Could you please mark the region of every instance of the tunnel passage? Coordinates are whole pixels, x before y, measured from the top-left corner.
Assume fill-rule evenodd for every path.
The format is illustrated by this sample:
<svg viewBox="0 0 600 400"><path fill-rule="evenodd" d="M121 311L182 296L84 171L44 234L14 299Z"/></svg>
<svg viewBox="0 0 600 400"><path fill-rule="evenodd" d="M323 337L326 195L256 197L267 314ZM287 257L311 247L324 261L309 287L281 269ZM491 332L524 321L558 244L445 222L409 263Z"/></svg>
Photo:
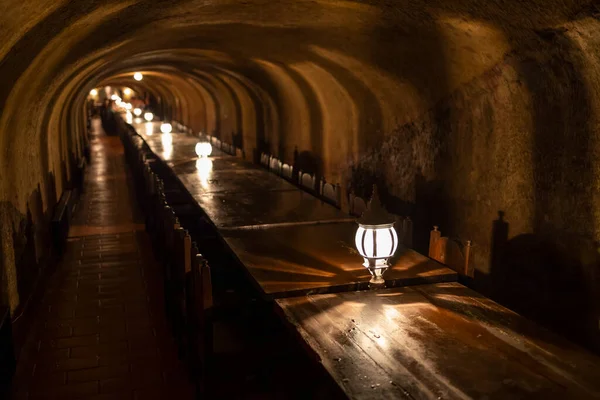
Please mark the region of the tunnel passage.
<svg viewBox="0 0 600 400"><path fill-rule="evenodd" d="M242 147L247 155L260 148L291 164L296 151L318 175L366 198L373 182L379 182L384 203L393 212L414 218L416 249L425 252L429 230L434 223L453 237L473 240L473 260L476 270L475 286L486 293L506 295L507 277L517 277L534 290L542 280L560 283L560 269L552 268L539 256L531 274L509 274L521 264L507 252L499 263L493 226L501 210L508 225L506 241L521 235L585 238L577 246L587 246L584 252L568 246L569 240L553 239L571 257L569 276L591 277L584 288L585 320L591 322L600 319L597 242L600 237L598 120L600 75L598 3L590 0L477 1L473 0L395 1L248 1L208 2L192 0L168 1L81 1L5 0L2 4L0 84L0 210L2 298L14 311L24 304L48 256L48 223L53 207L73 179L73 166L84 156L88 144L85 106L90 90L106 86L126 87L148 94L156 114ZM588 324L585 343L600 348L600 333L597 324ZM549 286L547 299L539 305L547 314L558 300ZM545 252L547 247L535 245L529 251ZM134 71L145 75L142 81L133 80Z"/></svg>

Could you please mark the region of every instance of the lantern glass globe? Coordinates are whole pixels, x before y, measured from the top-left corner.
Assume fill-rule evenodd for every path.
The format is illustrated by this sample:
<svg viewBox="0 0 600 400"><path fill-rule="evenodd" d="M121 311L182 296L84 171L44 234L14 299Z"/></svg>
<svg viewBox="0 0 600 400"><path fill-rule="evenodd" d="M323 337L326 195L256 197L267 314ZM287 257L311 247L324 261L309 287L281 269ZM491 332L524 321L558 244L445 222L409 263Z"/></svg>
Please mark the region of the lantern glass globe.
<svg viewBox="0 0 600 400"><path fill-rule="evenodd" d="M147 122L151 122L153 120L154 116L151 112L147 112L144 114L144 118Z"/></svg>
<svg viewBox="0 0 600 400"><path fill-rule="evenodd" d="M398 237L393 225L371 226L367 226L359 225L355 237L355 242L357 249L368 265L368 260L373 260L376 265L382 265L396 252L398 245Z"/></svg>
<svg viewBox="0 0 600 400"><path fill-rule="evenodd" d="M210 143L206 142L198 142L195 147L195 151L198 157L209 157L212 152L212 146Z"/></svg>
<svg viewBox="0 0 600 400"><path fill-rule="evenodd" d="M144 78L143 77L142 73L138 72L135 72L133 76L136 81L140 81Z"/></svg>
<svg viewBox="0 0 600 400"><path fill-rule="evenodd" d="M379 200L376 185L373 188L373 195L368 205L366 210L357 222L359 226L355 235L355 244L358 251L364 260L363 266L367 268L372 276L370 283L371 287L382 287L386 284L382 276L389 266L388 259L392 257L396 251L398 246L398 237L394 227L394 218L384 209Z"/></svg>
<svg viewBox="0 0 600 400"><path fill-rule="evenodd" d="M135 108L133 111L134 115L139 116L142 114L142 110L139 108Z"/></svg>

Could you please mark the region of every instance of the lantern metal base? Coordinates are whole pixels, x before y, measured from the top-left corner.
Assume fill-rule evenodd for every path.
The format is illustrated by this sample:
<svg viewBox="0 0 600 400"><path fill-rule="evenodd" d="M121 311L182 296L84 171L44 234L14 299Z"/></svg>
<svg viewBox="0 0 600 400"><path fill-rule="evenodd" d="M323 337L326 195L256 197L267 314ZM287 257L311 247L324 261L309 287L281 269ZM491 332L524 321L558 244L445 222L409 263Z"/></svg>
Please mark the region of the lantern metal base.
<svg viewBox="0 0 600 400"><path fill-rule="evenodd" d="M365 259L365 263L363 264L370 272L372 277L369 283L369 289L378 289L385 288L385 280L383 279L383 275L388 268L387 260L381 260Z"/></svg>
<svg viewBox="0 0 600 400"><path fill-rule="evenodd" d="M369 289L373 290L378 289L382 289L386 287L385 284L385 280L380 276L378 277L373 275L369 283Z"/></svg>

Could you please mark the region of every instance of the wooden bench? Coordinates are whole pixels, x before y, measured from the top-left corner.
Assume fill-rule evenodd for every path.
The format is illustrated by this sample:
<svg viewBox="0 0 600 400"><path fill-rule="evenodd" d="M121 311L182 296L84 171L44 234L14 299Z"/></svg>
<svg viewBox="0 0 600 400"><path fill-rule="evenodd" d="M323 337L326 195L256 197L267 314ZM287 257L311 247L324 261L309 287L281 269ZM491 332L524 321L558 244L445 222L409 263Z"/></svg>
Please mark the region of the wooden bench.
<svg viewBox="0 0 600 400"><path fill-rule="evenodd" d="M185 282L186 304L186 322L188 358L190 363L192 373L195 378L200 393L205 392L208 374L211 367L213 355L213 329L212 318L213 298L211 272L207 261L199 252L194 242L191 251L191 269L186 272Z"/></svg>
<svg viewBox="0 0 600 400"><path fill-rule="evenodd" d="M434 225L434 229L430 232L429 257L439 262L448 266L463 276L474 277L474 269L471 260L471 241L466 241L464 244L448 237L442 237L438 227Z"/></svg>

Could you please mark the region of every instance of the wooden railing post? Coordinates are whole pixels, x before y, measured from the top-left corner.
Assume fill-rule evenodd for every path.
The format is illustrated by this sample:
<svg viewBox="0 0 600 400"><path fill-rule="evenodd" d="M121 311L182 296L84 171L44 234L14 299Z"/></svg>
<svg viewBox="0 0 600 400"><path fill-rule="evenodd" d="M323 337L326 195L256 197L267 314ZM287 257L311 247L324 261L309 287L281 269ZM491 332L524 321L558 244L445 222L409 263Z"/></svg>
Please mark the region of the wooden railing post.
<svg viewBox="0 0 600 400"><path fill-rule="evenodd" d="M470 255L472 244L471 240L467 240L464 249L464 257L465 261L464 272L466 276L470 277L474 277L474 270L470 262Z"/></svg>
<svg viewBox="0 0 600 400"><path fill-rule="evenodd" d="M428 254L430 258L437 259L439 258L439 254L437 254L436 245L437 241L441 238L441 233L438 229L438 226L434 226L434 228L430 233L429 254Z"/></svg>

